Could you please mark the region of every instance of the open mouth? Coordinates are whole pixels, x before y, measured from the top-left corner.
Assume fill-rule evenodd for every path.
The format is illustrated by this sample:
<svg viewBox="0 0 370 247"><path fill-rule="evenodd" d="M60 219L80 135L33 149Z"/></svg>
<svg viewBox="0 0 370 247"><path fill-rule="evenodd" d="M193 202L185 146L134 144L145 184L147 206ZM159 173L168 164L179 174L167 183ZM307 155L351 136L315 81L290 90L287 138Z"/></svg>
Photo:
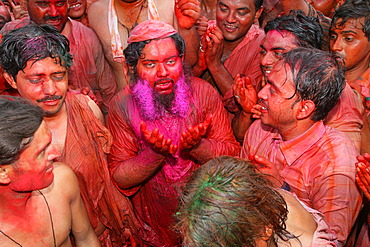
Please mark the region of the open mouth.
<svg viewBox="0 0 370 247"><path fill-rule="evenodd" d="M76 10L74 9L78 9L83 5L81 3L77 3L70 5L69 9Z"/></svg>
<svg viewBox="0 0 370 247"><path fill-rule="evenodd" d="M156 82L155 83L155 87L157 91L161 91L164 92L162 91L172 90L173 84L174 83L172 79L163 79L161 80L160 80Z"/></svg>
<svg viewBox="0 0 370 247"><path fill-rule="evenodd" d="M236 31L238 28L236 25L228 24L224 24L225 29L226 31L231 33L232 32Z"/></svg>

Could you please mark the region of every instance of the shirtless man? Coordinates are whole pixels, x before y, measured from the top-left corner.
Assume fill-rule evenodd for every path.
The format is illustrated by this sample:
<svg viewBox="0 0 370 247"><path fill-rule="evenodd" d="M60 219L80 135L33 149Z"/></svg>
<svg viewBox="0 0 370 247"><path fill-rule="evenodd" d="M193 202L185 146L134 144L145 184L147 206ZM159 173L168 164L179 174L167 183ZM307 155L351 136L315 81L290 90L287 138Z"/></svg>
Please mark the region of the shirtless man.
<svg viewBox="0 0 370 247"><path fill-rule="evenodd" d="M130 211L126 206L127 199L120 194L113 186L108 170L106 156L110 149L111 137L108 130L102 125L103 117L98 107L88 96L80 95L75 95L67 91L68 85L68 69L72 62L72 58L69 52L68 40L54 28L49 25L39 25L32 24L13 30L4 35L0 47L1 65L4 70L4 77L11 86L18 91L21 96L30 100L39 106L44 110L44 120L53 136L52 143L62 155L56 160L64 163L72 168L76 174L80 184L81 194L92 225L102 243L109 243L111 239L116 241L118 246L122 246L122 242L126 242L123 235L125 229L122 222L127 221L132 225L129 219L124 219Z"/></svg>
<svg viewBox="0 0 370 247"><path fill-rule="evenodd" d="M43 113L42 109L21 98L10 98L3 96L0 99L0 136L1 140L0 181L0 246L67 246L72 246L70 236L72 232L76 246L101 246L90 223L83 203L81 199L77 178L69 166L52 161L60 155L51 142L51 134L46 124L43 120Z"/></svg>
<svg viewBox="0 0 370 247"><path fill-rule="evenodd" d="M152 19L161 20L173 25L184 39L186 43L187 49L185 57L186 61L191 65L195 63L199 44L197 33L193 27L200 15L200 4L198 0L114 0L101 0L91 5L88 9L90 27L96 32L103 46L105 56L112 68L116 77L118 90L124 88L127 84L127 79L124 73L124 60L123 51L127 46L127 40L132 29L138 24L146 20Z"/></svg>

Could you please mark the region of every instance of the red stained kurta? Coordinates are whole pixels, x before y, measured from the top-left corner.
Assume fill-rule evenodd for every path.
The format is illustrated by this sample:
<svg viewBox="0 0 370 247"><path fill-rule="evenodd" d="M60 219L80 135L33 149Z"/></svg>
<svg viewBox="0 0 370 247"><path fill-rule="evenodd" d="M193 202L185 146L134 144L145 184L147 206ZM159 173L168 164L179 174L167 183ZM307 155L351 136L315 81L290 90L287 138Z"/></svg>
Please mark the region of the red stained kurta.
<svg viewBox="0 0 370 247"><path fill-rule="evenodd" d="M124 235L124 231L129 225L123 226L123 222L129 223L134 232L135 223L129 200L123 196L114 186L109 174L106 154L109 150L111 142L111 136L107 128L103 126L90 109L87 103L87 96L78 95L76 96L70 93L67 93L66 103L68 119L66 140L62 156L57 160L66 164L72 168L76 174L80 185L81 195L88 213L91 223L95 229L99 221L111 230L98 237L104 246L112 246L110 240L114 240L117 246L122 246L129 237Z"/></svg>
<svg viewBox="0 0 370 247"><path fill-rule="evenodd" d="M150 121L145 121L148 129L158 128L165 138L171 138L174 144L179 144L180 134L189 126L193 126L204 121L208 115L212 114L213 118L208 132L199 145L191 151L191 155L187 152L178 151L172 156L168 156L164 161L159 171L148 181L137 187L127 190L120 190L126 195L130 197L142 227L141 235L146 242L156 246L177 246L179 242L171 228L174 222L173 216L178 206L178 189L199 166L213 157L221 155L237 155L240 148L239 144L235 141L229 121L219 95L210 84L198 78L192 78L191 82L192 94L190 107L187 118L183 118L167 115L158 120ZM129 88L125 88L113 99L108 118L108 127L111 131L114 140L109 158L109 164L111 173L126 160L138 156L138 162L145 162L146 158L142 151L150 149L140 131L140 109L133 97Z"/></svg>

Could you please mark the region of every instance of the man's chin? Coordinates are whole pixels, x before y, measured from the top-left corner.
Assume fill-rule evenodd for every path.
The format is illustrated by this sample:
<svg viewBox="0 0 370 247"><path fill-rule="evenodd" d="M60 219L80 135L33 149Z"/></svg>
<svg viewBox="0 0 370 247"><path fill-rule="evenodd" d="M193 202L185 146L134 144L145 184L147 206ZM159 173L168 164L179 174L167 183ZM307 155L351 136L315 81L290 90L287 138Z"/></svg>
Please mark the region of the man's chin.
<svg viewBox="0 0 370 247"><path fill-rule="evenodd" d="M60 111L62 107L62 105L60 106L56 107L58 108L51 109L47 109L43 108L44 112L44 116L47 117L52 117L56 115L58 115L58 114Z"/></svg>

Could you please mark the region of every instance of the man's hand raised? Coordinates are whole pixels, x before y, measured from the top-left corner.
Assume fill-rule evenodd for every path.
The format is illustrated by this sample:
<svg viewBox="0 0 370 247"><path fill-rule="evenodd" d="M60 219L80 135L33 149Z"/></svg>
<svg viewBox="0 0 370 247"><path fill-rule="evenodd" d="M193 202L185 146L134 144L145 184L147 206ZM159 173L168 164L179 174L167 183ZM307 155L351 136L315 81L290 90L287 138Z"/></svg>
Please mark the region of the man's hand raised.
<svg viewBox="0 0 370 247"><path fill-rule="evenodd" d="M212 115L208 115L210 116L207 116L204 122L197 125L193 127L188 127L187 130L182 132L180 139L180 149L182 150L186 149L190 149L197 145L205 135L209 127L212 120Z"/></svg>
<svg viewBox="0 0 370 247"><path fill-rule="evenodd" d="M153 131L147 129L145 122L141 122L140 125L140 129L144 136L146 140L150 145L153 151L154 151L165 156L168 155L176 153L178 149L178 145L172 145L172 140L170 139L165 139L163 135L164 134L160 134L158 129L154 129Z"/></svg>
<svg viewBox="0 0 370 247"><path fill-rule="evenodd" d="M175 12L179 27L183 29L184 29L188 30L192 28L198 20L200 16L200 4L199 0L176 0L175 5Z"/></svg>

